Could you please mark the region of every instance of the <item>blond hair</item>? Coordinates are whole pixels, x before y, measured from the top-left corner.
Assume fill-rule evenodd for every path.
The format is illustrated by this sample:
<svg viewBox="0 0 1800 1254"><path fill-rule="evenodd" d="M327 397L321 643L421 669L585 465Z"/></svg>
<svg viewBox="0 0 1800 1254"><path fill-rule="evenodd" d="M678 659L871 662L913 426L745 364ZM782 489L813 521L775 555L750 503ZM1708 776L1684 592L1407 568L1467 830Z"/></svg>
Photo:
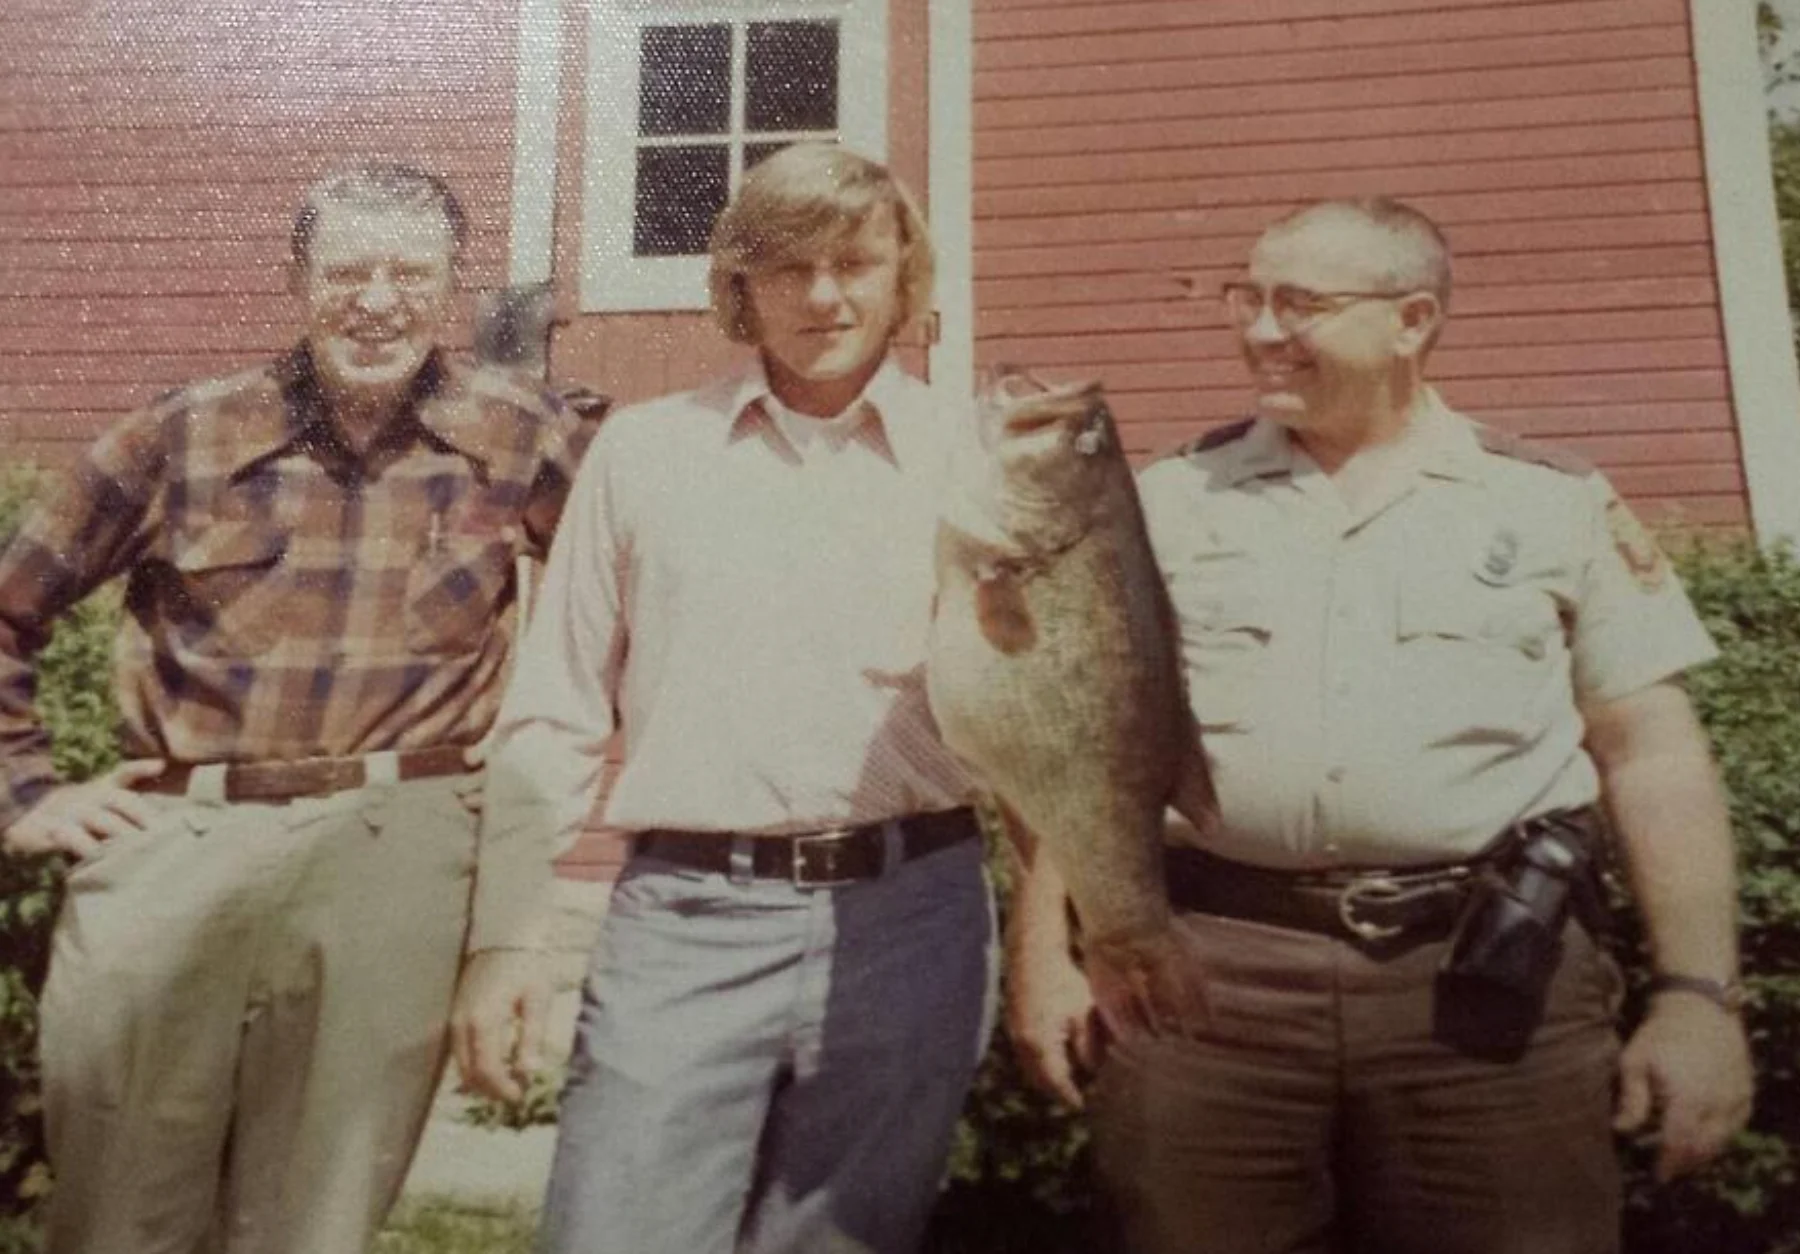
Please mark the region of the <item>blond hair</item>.
<svg viewBox="0 0 1800 1254"><path fill-rule="evenodd" d="M892 211L900 246L898 327L926 313L931 306L936 260L926 223L910 194L886 167L839 146L809 141L784 148L750 169L736 197L717 219L711 236L709 286L713 316L729 339L740 343L756 343L759 334L746 289L745 277L820 257L855 235L884 208Z"/></svg>

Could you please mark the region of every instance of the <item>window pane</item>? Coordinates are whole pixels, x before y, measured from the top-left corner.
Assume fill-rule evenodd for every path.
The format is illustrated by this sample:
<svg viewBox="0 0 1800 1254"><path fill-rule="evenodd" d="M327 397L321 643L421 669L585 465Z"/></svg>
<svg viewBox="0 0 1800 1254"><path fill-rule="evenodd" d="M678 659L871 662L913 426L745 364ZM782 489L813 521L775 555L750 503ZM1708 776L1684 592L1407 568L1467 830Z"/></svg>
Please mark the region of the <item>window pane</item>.
<svg viewBox="0 0 1800 1254"><path fill-rule="evenodd" d="M797 141L787 140L761 142L747 142L744 147L744 170L748 171L770 156ZM812 142L835 142L835 137L830 135L806 137Z"/></svg>
<svg viewBox="0 0 1800 1254"><path fill-rule="evenodd" d="M723 144L640 148L637 155L634 239L634 253L638 256L677 256L705 254L712 225L726 203L729 190L729 148Z"/></svg>
<svg viewBox="0 0 1800 1254"><path fill-rule="evenodd" d="M716 134L730 130L731 30L727 24L706 25L648 26L641 31L639 129L642 136Z"/></svg>
<svg viewBox="0 0 1800 1254"><path fill-rule="evenodd" d="M753 22L748 26L746 72L746 128L753 131L811 130L835 130L838 123L838 24L834 21Z"/></svg>

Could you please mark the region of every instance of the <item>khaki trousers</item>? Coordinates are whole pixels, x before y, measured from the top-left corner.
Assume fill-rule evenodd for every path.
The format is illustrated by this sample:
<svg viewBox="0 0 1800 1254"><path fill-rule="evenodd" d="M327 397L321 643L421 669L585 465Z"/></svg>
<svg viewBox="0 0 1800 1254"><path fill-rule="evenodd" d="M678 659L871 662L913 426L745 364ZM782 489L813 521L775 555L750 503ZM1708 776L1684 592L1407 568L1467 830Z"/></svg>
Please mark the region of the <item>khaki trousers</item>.
<svg viewBox="0 0 1800 1254"><path fill-rule="evenodd" d="M50 1218L51 1254L353 1254L367 1247L402 1185L444 1063L446 1020L464 938L474 862L475 818L464 798L479 777L418 780L274 805L150 797L158 820L70 873L41 1011L46 1120L55 1183Z"/></svg>
<svg viewBox="0 0 1800 1254"><path fill-rule="evenodd" d="M1569 926L1543 1021L1522 1058L1500 1062L1448 1044L1434 1027L1434 981L1446 944L1433 942L1382 960L1323 936L1202 915L1181 916L1205 960L1214 1018L1194 1039L1154 1038L1116 1046L1103 1063L1092 1099L1095 1156L1114 1229L1100 1249L1162 1254L1611 1254L1618 1246L1620 1187L1610 1123L1617 1045L1612 1019L1620 985L1617 970L1579 926Z"/></svg>

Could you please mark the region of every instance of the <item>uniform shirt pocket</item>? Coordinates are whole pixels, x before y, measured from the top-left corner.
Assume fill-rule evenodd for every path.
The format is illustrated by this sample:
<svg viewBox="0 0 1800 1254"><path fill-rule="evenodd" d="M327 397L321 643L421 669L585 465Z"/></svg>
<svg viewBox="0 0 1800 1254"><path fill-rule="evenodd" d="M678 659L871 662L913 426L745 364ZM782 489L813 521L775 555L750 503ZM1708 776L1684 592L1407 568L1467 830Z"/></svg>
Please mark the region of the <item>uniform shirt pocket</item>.
<svg viewBox="0 0 1800 1254"><path fill-rule="evenodd" d="M1494 651L1526 663L1539 663L1549 657L1559 626L1550 598L1529 587L1498 586L1473 579L1442 582L1415 580L1401 583L1397 631L1402 644L1425 641L1445 642L1465 656L1476 649Z"/></svg>
<svg viewBox="0 0 1800 1254"><path fill-rule="evenodd" d="M173 619L185 643L196 651L222 657L254 656L267 652L283 634L283 605L287 583L285 561L291 537L279 526L257 521L210 521L176 535L172 548L172 563L178 580Z"/></svg>
<svg viewBox="0 0 1800 1254"><path fill-rule="evenodd" d="M1398 609L1399 696L1418 717L1437 723L1446 734L1498 734L1509 739L1530 736L1537 721L1532 713L1545 686L1554 680L1560 650L1559 621L1551 598L1530 586L1497 586L1470 576L1459 578L1402 581Z"/></svg>
<svg viewBox="0 0 1800 1254"><path fill-rule="evenodd" d="M483 646L498 616L513 567L513 547L503 536L481 537L451 536L428 545L408 572L405 609L407 646L412 652L424 655L465 655Z"/></svg>

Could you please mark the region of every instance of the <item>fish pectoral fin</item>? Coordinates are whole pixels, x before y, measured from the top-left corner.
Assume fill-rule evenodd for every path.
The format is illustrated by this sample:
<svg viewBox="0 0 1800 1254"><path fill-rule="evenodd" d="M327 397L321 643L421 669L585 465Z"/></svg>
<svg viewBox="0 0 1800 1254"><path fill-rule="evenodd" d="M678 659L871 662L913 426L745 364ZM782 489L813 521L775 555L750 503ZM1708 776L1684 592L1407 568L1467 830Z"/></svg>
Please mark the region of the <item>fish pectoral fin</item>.
<svg viewBox="0 0 1800 1254"><path fill-rule="evenodd" d="M999 653L1009 655L1021 653L1031 648L1037 641L1036 626L1025 594L1018 579L997 577L991 580L978 582L975 591L976 618L983 638Z"/></svg>

